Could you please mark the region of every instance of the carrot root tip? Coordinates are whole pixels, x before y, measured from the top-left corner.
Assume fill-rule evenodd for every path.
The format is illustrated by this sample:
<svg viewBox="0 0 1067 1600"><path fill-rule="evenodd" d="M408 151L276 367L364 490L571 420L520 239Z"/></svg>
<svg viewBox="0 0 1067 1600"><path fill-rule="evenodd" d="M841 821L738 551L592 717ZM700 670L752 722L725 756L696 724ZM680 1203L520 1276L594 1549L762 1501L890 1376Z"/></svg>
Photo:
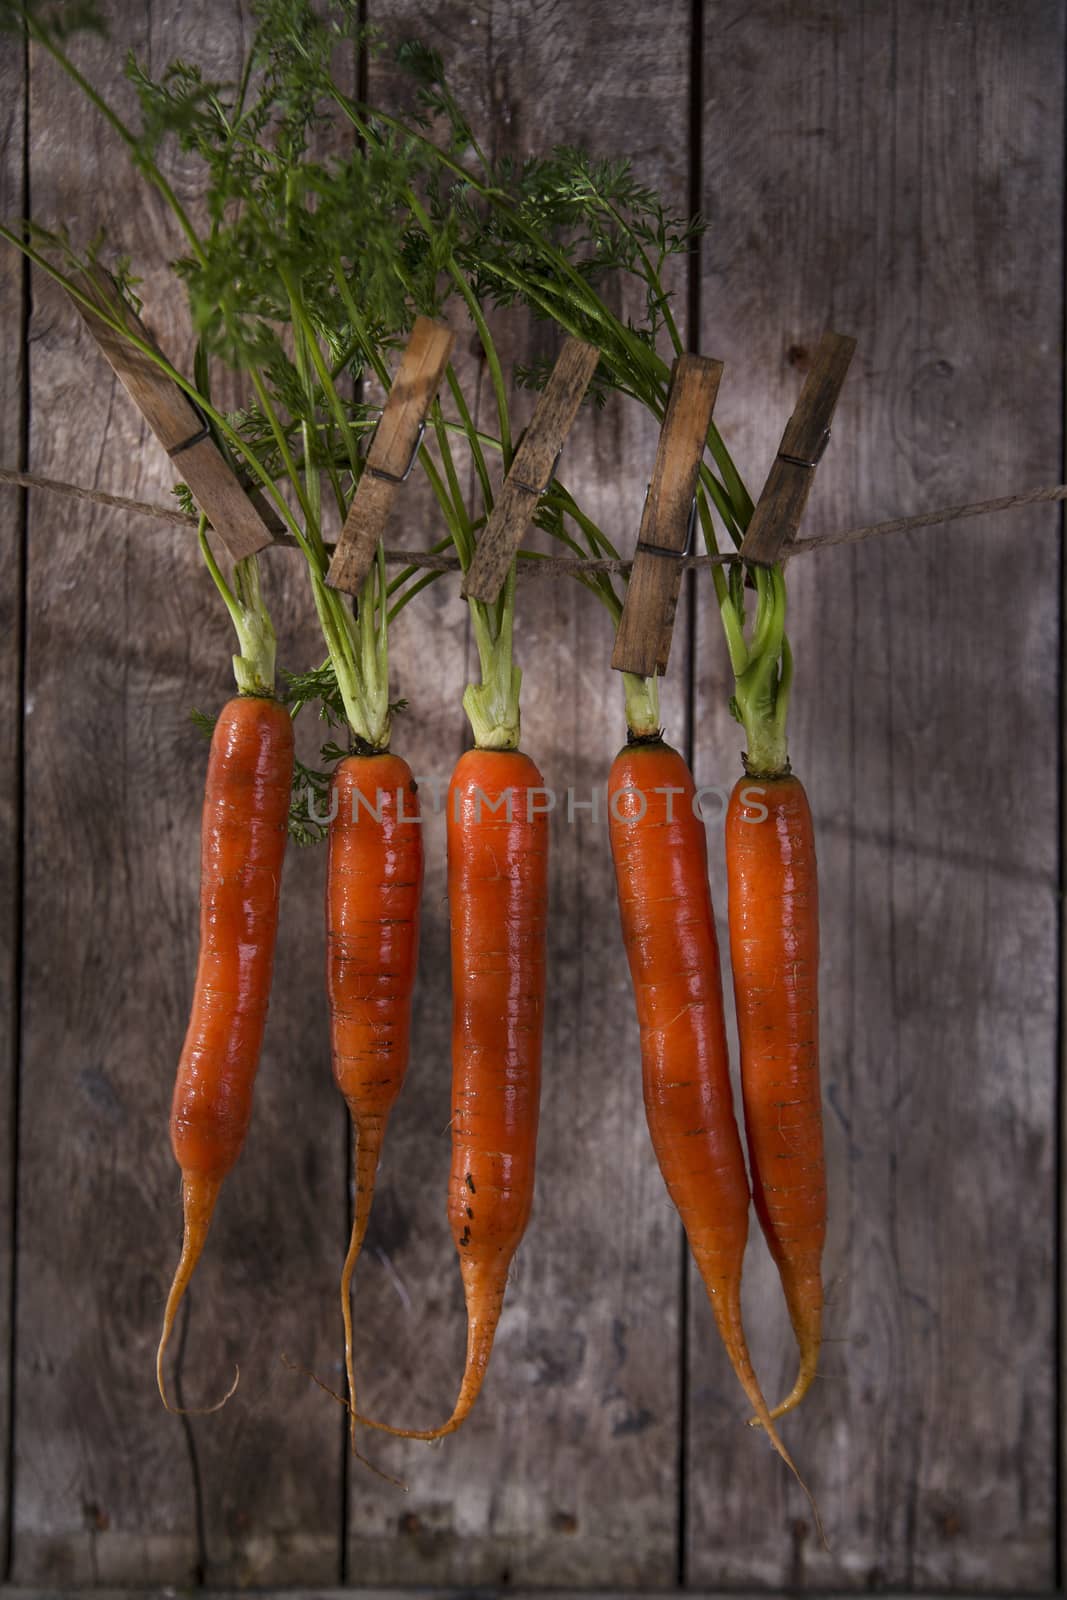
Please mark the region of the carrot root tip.
<svg viewBox="0 0 1067 1600"><path fill-rule="evenodd" d="M239 1364L235 1363L234 1377L229 1387L223 1396L213 1404L201 1407L188 1407L172 1404L167 1394L161 1370L157 1370L157 1384L164 1407L170 1414L182 1416L203 1416L217 1413L226 1405L238 1388L240 1380L240 1371Z"/></svg>
<svg viewBox="0 0 1067 1600"><path fill-rule="evenodd" d="M183 1237L180 1258L167 1296L161 1333L156 1356L156 1374L158 1390L165 1409L173 1413L190 1415L209 1414L222 1408L236 1390L239 1380L239 1367L235 1368L234 1382L221 1400L207 1408L184 1408L173 1406L167 1396L163 1370L165 1357L176 1318L190 1280L202 1253L209 1229L220 1186L221 1180L196 1174L184 1174L182 1179Z"/></svg>

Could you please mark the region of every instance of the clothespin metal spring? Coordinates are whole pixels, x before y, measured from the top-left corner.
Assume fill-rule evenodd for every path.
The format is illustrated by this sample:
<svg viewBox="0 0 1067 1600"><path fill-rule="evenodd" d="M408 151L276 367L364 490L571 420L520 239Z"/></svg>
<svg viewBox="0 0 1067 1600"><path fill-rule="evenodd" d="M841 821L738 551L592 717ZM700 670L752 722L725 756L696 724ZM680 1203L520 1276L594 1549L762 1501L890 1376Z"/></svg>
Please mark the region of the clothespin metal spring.
<svg viewBox="0 0 1067 1600"><path fill-rule="evenodd" d="M671 548L639 539L636 543L635 552L643 552L656 556L671 558L677 560L684 560L692 551L694 535L697 520L698 506L697 497L694 493L690 506L685 545L680 549ZM647 500L651 485L646 485L645 500Z"/></svg>
<svg viewBox="0 0 1067 1600"><path fill-rule="evenodd" d="M527 492L538 498L548 492L554 482L564 446L561 444L555 455L552 466L545 484L540 488L514 476L510 477L510 481L514 486Z"/></svg>
<svg viewBox="0 0 1067 1600"><path fill-rule="evenodd" d="M202 419L202 425L200 429L181 442L166 449L166 453L172 461L177 456L205 440L211 437L211 426L201 409L195 402L189 401Z"/></svg>
<svg viewBox="0 0 1067 1600"><path fill-rule="evenodd" d="M805 469L814 471L821 461L830 439L831 430L828 425L824 430L815 451L810 458L805 458L779 450L777 454L777 459L792 465Z"/></svg>
<svg viewBox="0 0 1067 1600"><path fill-rule="evenodd" d="M413 472L426 431L427 423L425 418L419 425L411 453L405 467L401 473L397 474L386 469L368 464L364 466L364 471L383 481L399 485L407 482ZM375 435L371 435L371 446ZM375 427L374 434L378 433Z"/></svg>

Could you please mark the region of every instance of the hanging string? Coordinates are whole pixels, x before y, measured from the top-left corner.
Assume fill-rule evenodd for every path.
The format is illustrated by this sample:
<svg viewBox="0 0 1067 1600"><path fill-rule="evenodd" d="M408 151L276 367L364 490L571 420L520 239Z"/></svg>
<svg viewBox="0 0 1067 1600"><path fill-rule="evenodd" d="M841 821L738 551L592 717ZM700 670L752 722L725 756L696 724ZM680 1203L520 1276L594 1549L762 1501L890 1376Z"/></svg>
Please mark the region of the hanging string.
<svg viewBox="0 0 1067 1600"><path fill-rule="evenodd" d="M859 543L866 540L933 527L940 527L1025 506L1067 500L1067 485L1060 484L973 503L940 508L927 512L800 539L786 551L787 560L815 550ZM133 513L195 530L198 520L177 509L120 496L31 473L0 467L0 485L44 490L79 500ZM628 575L633 561L626 559L592 559L521 554L519 567L524 576L577 576L600 573ZM453 555L436 555L426 551L386 548L385 556L388 563L435 571L459 570L459 559ZM681 559L686 570L727 564L738 559L735 552L713 555L693 555ZM277 545L296 546L292 536L280 531L274 535Z"/></svg>

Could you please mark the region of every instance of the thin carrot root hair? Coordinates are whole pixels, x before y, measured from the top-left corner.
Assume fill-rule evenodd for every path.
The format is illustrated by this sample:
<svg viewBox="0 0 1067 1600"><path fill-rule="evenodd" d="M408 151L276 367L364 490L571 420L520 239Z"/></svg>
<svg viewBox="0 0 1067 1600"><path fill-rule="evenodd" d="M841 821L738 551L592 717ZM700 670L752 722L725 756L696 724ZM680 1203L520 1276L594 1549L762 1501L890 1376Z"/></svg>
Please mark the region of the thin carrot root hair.
<svg viewBox="0 0 1067 1600"><path fill-rule="evenodd" d="M176 1415L207 1415L221 1410L236 1391L240 1380L240 1368L235 1365L234 1379L225 1394L214 1404L203 1407L184 1407L172 1404L167 1395L163 1368L166 1353L176 1316L205 1244L222 1180L194 1174L183 1176L182 1191L184 1224L182 1250L168 1295L156 1360L156 1374L159 1393L166 1410Z"/></svg>
<svg viewBox="0 0 1067 1600"><path fill-rule="evenodd" d="M360 1456L356 1444L357 1409L354 1361L351 1292L354 1271L362 1249L370 1217L384 1128L381 1119L353 1118L356 1131L356 1180L353 1219L348 1249L342 1271L340 1289L344 1334L345 1366L348 1397L350 1447L355 1455Z"/></svg>
<svg viewBox="0 0 1067 1600"><path fill-rule="evenodd" d="M283 1366L288 1370L309 1380L339 1406L347 1411L351 1410L347 1400L315 1373L312 1369L301 1363L294 1362L287 1354L282 1353L280 1359ZM409 1486L402 1480L390 1474L375 1464L353 1446L352 1452L356 1459L379 1478L405 1493L409 1493Z"/></svg>

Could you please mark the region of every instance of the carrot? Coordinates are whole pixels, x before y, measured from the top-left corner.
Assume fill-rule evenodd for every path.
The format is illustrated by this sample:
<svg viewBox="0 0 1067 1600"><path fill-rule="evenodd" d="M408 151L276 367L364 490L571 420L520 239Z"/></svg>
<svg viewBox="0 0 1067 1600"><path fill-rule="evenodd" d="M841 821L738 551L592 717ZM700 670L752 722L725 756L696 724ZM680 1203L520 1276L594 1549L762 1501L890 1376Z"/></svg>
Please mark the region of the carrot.
<svg viewBox="0 0 1067 1600"><path fill-rule="evenodd" d="M815 1379L820 1349L823 1300L821 1261L826 1231L826 1189L819 1080L817 975L819 950L817 874L812 819L803 785L789 774L767 778L745 777L733 789L726 820L730 945L739 1033L744 1117L757 1216L778 1269L799 1351L799 1372L791 1393L770 1413L776 1418L797 1406Z"/></svg>
<svg viewBox="0 0 1067 1600"><path fill-rule="evenodd" d="M468 1321L465 1373L453 1416L441 1431L453 1431L469 1412L479 1392L491 1352L510 1263L527 1226L533 1198L544 1011L548 880L548 824L535 796L544 781L534 762L521 752L470 750L460 759L450 784L448 822L448 877L452 940L453 1028L452 1155L447 1214L460 1259Z"/></svg>
<svg viewBox="0 0 1067 1600"><path fill-rule="evenodd" d="M350 756L339 764L333 777L327 877L327 975L334 1079L348 1106L356 1136L356 1187L351 1236L340 1283L352 1438L356 1429L351 1282L368 1225L385 1126L403 1082L409 1058L411 1004L416 971L423 864L422 834L416 785L406 762L394 754Z"/></svg>
<svg viewBox="0 0 1067 1600"><path fill-rule="evenodd" d="M449 1420L433 1430L400 1429L360 1416L360 1422L398 1437L431 1440L454 1432L467 1417L481 1389L501 1312L510 1263L525 1231L533 1198L545 989L548 842L542 778L533 760L516 750L472 749L460 757L449 787L447 829L453 996L452 1156L447 1209L461 1267L468 1326L465 1368L458 1397Z"/></svg>
<svg viewBox="0 0 1067 1600"><path fill-rule="evenodd" d="M289 712L272 698L242 694L230 700L221 711L211 742L202 823L199 957L190 1019L177 1073L170 1123L172 1147L181 1171L184 1226L181 1255L167 1299L156 1363L157 1382L164 1405L169 1409L162 1367L175 1316L204 1246L221 1183L237 1160L247 1129L269 998L293 766L293 733Z"/></svg>
<svg viewBox="0 0 1067 1600"><path fill-rule="evenodd" d="M654 1151L671 1198L678 1211L734 1372L779 1453L804 1488L793 1460L776 1431L749 1354L741 1316L742 1265L748 1234L749 1188L732 1099L718 947L708 879L705 829L694 809L694 782L683 756L658 738L628 745L615 758L609 778L609 827L624 938L638 1010L645 1109Z"/></svg>

